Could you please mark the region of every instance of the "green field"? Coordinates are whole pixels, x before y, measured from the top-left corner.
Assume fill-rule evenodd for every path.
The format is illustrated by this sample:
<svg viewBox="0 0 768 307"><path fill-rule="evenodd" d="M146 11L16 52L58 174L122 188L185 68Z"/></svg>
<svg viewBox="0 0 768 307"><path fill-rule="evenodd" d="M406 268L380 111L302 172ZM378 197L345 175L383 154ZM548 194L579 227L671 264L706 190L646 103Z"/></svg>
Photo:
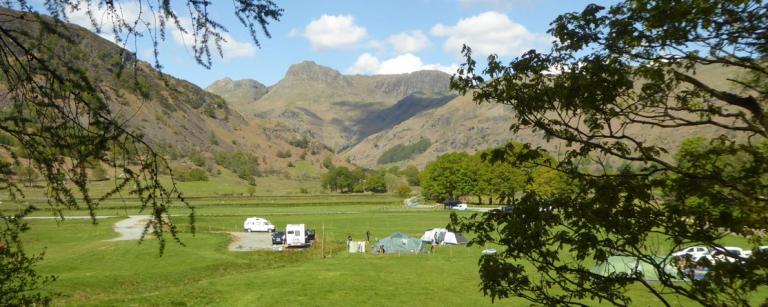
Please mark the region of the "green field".
<svg viewBox="0 0 768 307"><path fill-rule="evenodd" d="M134 214L137 209L129 203L122 209L120 202L110 203L99 211L99 215L121 215L101 220L96 226L88 220L69 219L62 222L40 219L29 220L32 229L24 237L26 247L33 251L45 251L45 259L39 266L39 272L60 277L48 288L63 295L56 300L56 305L168 305L221 306L246 305L272 306L287 305L332 306L473 306L492 305L491 300L480 293L477 263L482 247L440 247L435 254L407 255L374 255L348 254L343 248L348 234L359 241L369 229L375 238L382 238L398 230L419 237L425 229L446 226L449 213L440 209L411 209L403 207L400 199L391 196L357 195L269 196L230 199L202 198L191 200L197 208L197 234L184 233L180 236L186 246L170 243L163 256L159 257L157 241L152 238L140 244L136 242L107 242L103 240L116 237L111 224L124 218L125 213ZM236 253L228 252L229 235L224 231L239 231L246 215L267 217L281 229L288 223L303 223L318 230L318 242L324 237L324 255L319 244L306 251L297 250ZM638 287L629 289L635 301L641 305L654 304L654 299ZM493 305L514 306L528 304L520 299L499 300ZM9 214L16 207L7 201L0 208ZM84 215L85 211L65 211L66 216ZM186 210L178 209L173 213L186 214ZM43 211L34 215L42 216L49 214Z"/></svg>

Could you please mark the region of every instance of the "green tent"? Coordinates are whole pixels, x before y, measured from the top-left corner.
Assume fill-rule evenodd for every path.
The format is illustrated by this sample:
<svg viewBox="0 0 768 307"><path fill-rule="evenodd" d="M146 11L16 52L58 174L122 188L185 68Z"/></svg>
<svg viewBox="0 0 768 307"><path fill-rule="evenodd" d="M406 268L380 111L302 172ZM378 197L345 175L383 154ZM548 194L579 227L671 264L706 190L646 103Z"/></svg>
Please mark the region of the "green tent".
<svg viewBox="0 0 768 307"><path fill-rule="evenodd" d="M410 237L403 233L398 232L375 242L371 249L371 253L384 253L388 254L395 253L420 253L422 248L422 243L420 239Z"/></svg>
<svg viewBox="0 0 768 307"><path fill-rule="evenodd" d="M642 260L635 257L623 256L611 256L604 262L600 263L592 269L592 273L598 274L602 276L607 276L618 273L625 273L631 275L636 272L640 273L644 280L651 281L657 281L659 280L657 271L653 265L645 260ZM665 264L665 257L654 257L653 262L664 265L663 267L666 273L675 276L676 272L675 268L668 263Z"/></svg>

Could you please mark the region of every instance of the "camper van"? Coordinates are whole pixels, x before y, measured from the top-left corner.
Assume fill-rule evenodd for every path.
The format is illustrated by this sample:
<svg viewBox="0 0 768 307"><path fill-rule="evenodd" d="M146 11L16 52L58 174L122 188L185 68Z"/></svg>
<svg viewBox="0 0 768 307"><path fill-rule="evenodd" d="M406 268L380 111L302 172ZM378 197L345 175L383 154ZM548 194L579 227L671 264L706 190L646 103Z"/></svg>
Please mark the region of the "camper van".
<svg viewBox="0 0 768 307"><path fill-rule="evenodd" d="M272 232L275 230L275 226L270 222L264 218L256 217L251 217L246 219L243 225L245 232L253 232L257 231L266 232Z"/></svg>
<svg viewBox="0 0 768 307"><path fill-rule="evenodd" d="M286 224L286 238L285 242L287 246L298 247L302 247L307 245L307 233L304 224Z"/></svg>

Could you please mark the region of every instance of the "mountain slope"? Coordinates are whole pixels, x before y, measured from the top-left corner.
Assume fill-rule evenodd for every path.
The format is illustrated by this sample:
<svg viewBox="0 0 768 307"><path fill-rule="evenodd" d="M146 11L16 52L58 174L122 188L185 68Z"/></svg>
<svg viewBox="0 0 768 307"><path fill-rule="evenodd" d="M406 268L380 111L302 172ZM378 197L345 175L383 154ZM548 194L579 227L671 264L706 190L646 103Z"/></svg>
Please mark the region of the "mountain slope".
<svg viewBox="0 0 768 307"><path fill-rule="evenodd" d="M263 96L268 92L268 88L260 82L251 79L233 80L229 78L225 78L217 81L205 88L206 91L220 96L225 99L230 106L236 109L243 108L247 105L254 102Z"/></svg>
<svg viewBox="0 0 768 307"><path fill-rule="evenodd" d="M294 131L308 136L336 150L344 149L354 144L369 134L390 127L386 123L396 123L407 119L392 117L400 113L392 113L388 121L379 121L369 128L360 128L369 124L371 114L384 111L410 95L420 95L438 100L451 96L448 86L450 75L436 71L421 71L408 74L368 76L354 75L344 75L330 68L307 61L291 66L283 79L269 89L265 95L254 102L245 104L233 103L233 107L243 114L255 116L259 118L277 120Z"/></svg>
<svg viewBox="0 0 768 307"><path fill-rule="evenodd" d="M307 159L319 166L323 157L332 154L320 144L310 142L303 149L289 144L302 136L275 121L247 119L229 107L224 99L206 91L191 83L156 71L150 64L136 59L133 53L79 26L70 24L48 24L55 22L44 16L40 20L31 16L23 19L17 17L2 24L5 30L22 32L34 42L44 42L40 45L40 56L74 67L90 80L107 95L113 116L130 130L140 133L146 141L158 149L165 149L185 155L198 152L212 159L213 153L242 151L259 157L261 167L266 170L285 170L292 161L298 160L302 153L309 152ZM235 84L232 88L246 88L242 91L256 95L264 86L254 82L241 83L246 85ZM16 17L23 13L7 9L0 8L0 15ZM51 35L49 31L41 31L41 26L54 27L63 35ZM274 158L279 155L290 156L283 158Z"/></svg>

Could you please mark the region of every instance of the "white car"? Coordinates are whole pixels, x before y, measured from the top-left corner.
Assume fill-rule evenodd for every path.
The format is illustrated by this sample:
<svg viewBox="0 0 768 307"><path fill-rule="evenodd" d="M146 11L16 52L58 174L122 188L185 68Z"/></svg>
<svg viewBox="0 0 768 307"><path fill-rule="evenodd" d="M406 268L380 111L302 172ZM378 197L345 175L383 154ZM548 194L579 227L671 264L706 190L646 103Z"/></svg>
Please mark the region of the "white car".
<svg viewBox="0 0 768 307"><path fill-rule="evenodd" d="M468 209L468 205L463 203L461 204L459 204L452 207L452 210L464 211Z"/></svg>
<svg viewBox="0 0 768 307"><path fill-rule="evenodd" d="M751 251L745 251L739 247L734 247L726 246L722 248L716 248L711 251L708 257L711 261L722 262L736 262L751 256Z"/></svg>
<svg viewBox="0 0 768 307"><path fill-rule="evenodd" d="M245 231L250 232L272 232L275 230L275 226L270 222L264 218L256 217L251 217L246 219L243 225Z"/></svg>
<svg viewBox="0 0 768 307"><path fill-rule="evenodd" d="M692 246L675 252L670 255L674 257L679 257L690 256L692 261L698 261L702 257L709 256L709 249L704 246Z"/></svg>

